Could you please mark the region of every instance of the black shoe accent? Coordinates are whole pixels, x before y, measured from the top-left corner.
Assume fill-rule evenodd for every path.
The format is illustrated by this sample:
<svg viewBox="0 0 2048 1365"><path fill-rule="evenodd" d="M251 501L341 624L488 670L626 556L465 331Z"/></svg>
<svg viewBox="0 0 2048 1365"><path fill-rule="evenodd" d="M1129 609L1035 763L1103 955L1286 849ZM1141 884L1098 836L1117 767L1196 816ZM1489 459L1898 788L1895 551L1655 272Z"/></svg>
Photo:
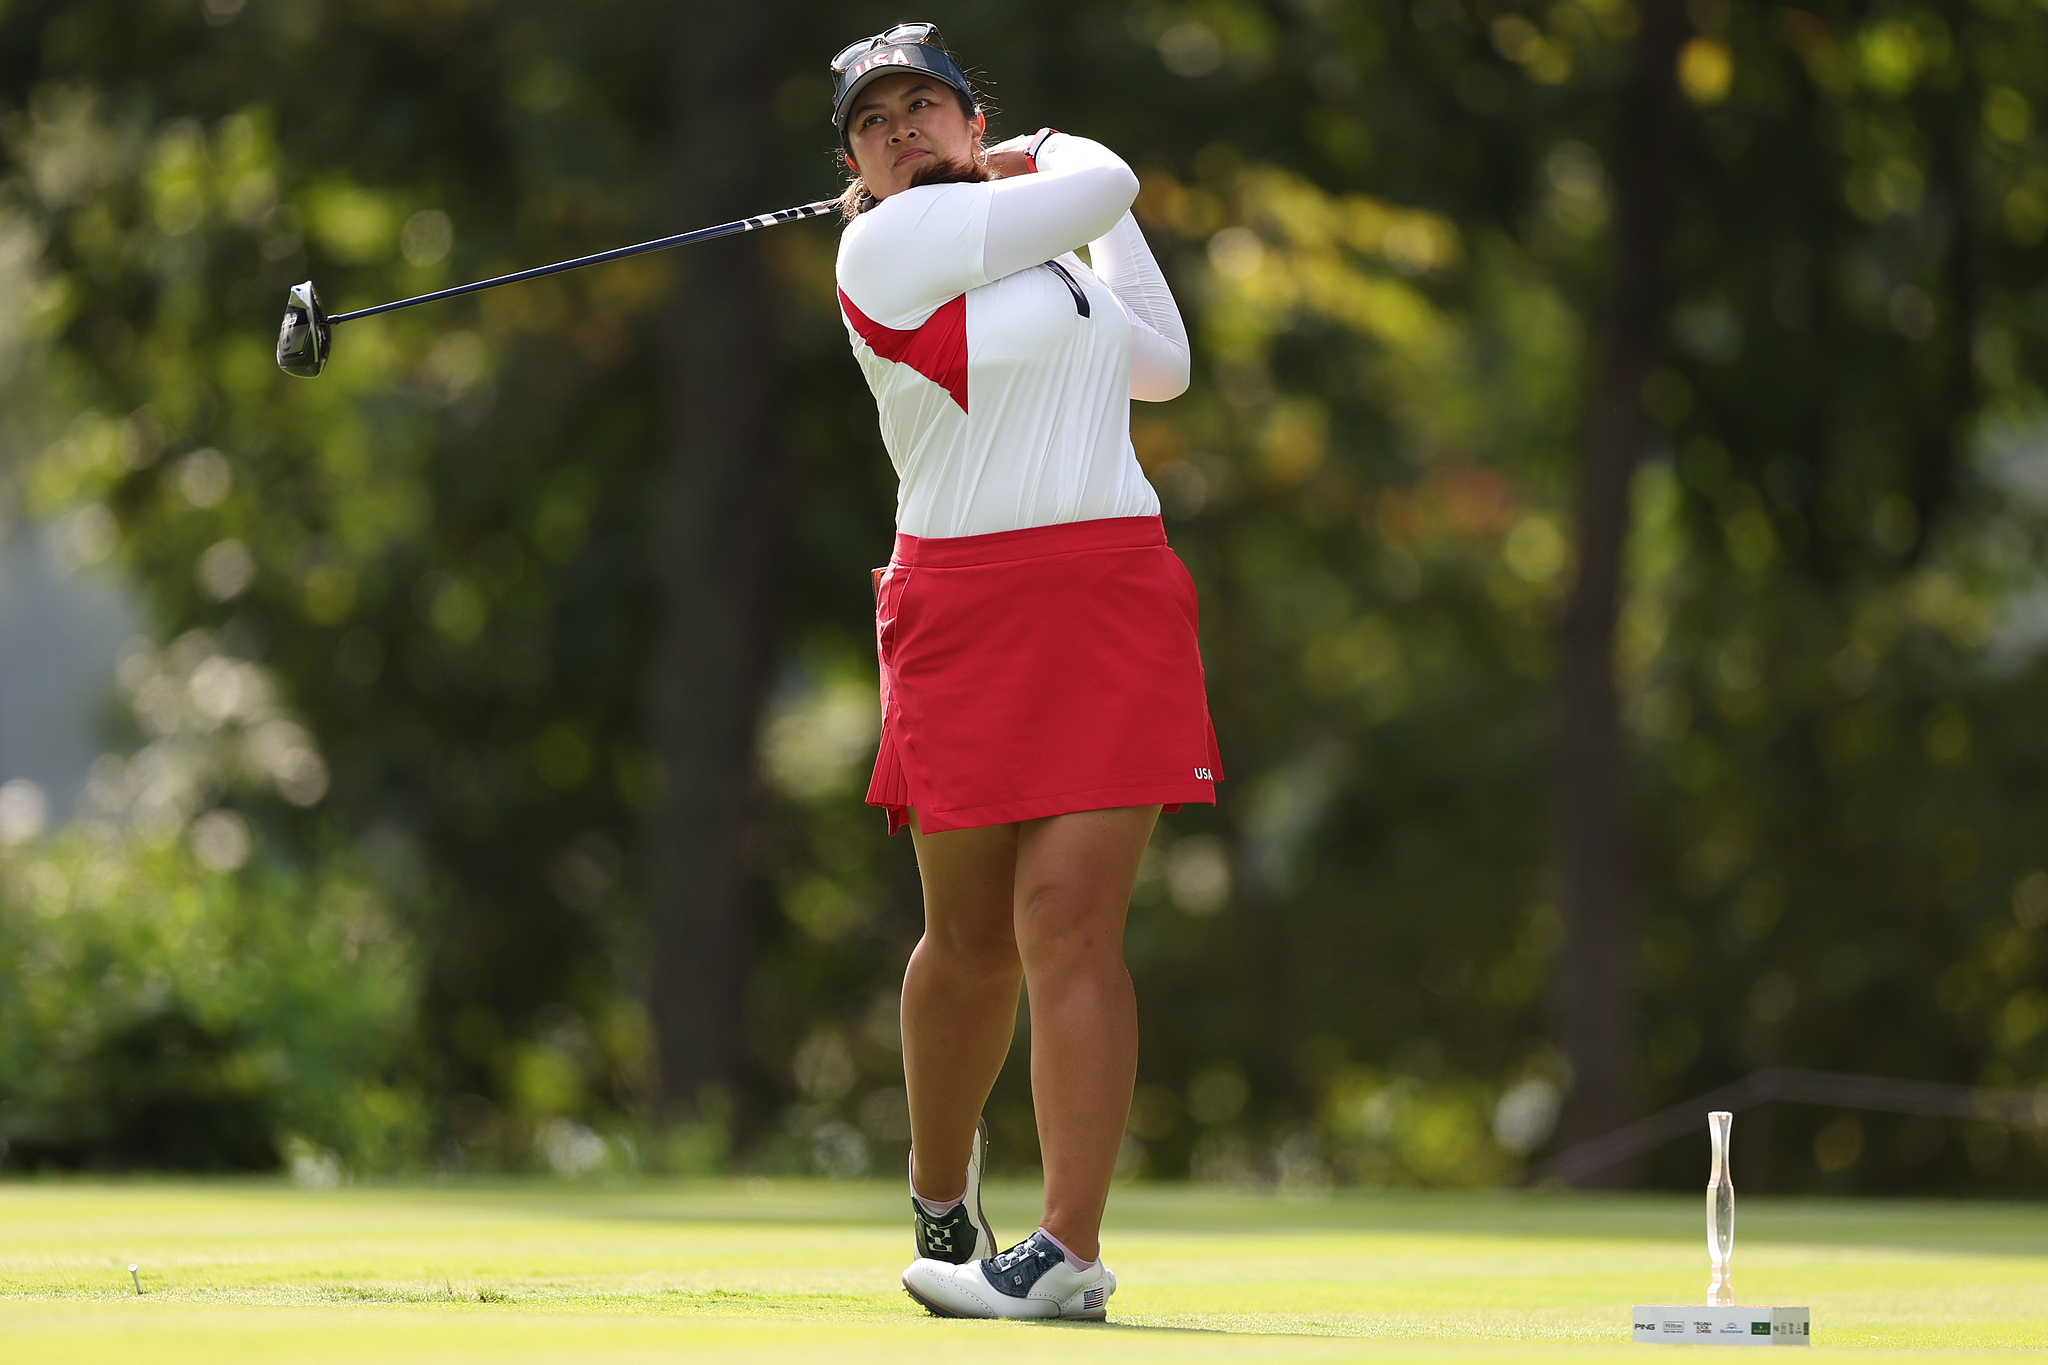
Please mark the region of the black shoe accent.
<svg viewBox="0 0 2048 1365"><path fill-rule="evenodd" d="M1048 1270L1064 1261L1064 1254L1041 1230L1009 1250L981 1261L981 1271L993 1289L1009 1297L1024 1298L1036 1283Z"/></svg>
<svg viewBox="0 0 2048 1365"><path fill-rule="evenodd" d="M977 1230L973 1212L964 1201L948 1213L938 1217L931 1215L914 1195L911 1200L914 1214L914 1246L918 1256L960 1265L973 1261L977 1244Z"/></svg>

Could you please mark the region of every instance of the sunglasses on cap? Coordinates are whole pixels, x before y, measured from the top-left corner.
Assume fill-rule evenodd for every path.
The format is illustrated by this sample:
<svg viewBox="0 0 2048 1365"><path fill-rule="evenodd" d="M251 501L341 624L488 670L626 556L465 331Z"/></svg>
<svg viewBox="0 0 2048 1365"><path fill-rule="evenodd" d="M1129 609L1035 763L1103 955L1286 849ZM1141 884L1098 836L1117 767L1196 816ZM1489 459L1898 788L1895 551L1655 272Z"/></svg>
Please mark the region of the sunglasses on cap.
<svg viewBox="0 0 2048 1365"><path fill-rule="evenodd" d="M936 36L936 25L931 23L906 23L897 25L874 36L857 41L849 45L833 58L829 69L835 72L844 72L864 55L881 47L908 44L924 44Z"/></svg>

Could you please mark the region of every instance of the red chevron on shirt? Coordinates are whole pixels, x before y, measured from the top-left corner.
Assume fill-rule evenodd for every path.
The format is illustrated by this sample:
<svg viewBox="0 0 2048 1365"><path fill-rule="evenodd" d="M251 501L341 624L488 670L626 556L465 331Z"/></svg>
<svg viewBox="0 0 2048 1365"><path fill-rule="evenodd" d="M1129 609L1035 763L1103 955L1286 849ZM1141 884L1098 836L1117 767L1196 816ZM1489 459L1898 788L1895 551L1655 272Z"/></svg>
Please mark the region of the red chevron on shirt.
<svg viewBox="0 0 2048 1365"><path fill-rule="evenodd" d="M957 296L939 307L920 327L906 331L887 327L868 318L841 289L837 293L844 314L865 343L881 358L903 364L946 389L964 414L968 411L968 361L965 294Z"/></svg>

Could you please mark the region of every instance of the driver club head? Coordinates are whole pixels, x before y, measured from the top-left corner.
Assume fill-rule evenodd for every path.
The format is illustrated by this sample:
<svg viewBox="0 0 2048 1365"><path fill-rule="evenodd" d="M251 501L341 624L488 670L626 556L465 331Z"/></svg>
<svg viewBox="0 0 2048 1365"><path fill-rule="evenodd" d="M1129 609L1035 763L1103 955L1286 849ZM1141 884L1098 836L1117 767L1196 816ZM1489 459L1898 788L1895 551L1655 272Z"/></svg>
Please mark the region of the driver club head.
<svg viewBox="0 0 2048 1365"><path fill-rule="evenodd" d="M277 344L276 354L278 366L287 374L308 378L320 375L327 361L330 347L330 328L313 283L309 279L290 290Z"/></svg>

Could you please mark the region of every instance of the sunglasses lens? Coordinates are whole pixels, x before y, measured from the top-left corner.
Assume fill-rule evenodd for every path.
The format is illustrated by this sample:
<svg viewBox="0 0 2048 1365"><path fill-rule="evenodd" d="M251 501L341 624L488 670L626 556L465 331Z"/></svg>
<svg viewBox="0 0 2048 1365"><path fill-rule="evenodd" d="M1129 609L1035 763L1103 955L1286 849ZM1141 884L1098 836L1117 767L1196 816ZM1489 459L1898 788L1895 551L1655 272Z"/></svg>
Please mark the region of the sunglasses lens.
<svg viewBox="0 0 2048 1365"><path fill-rule="evenodd" d="M900 44L922 44L935 35L937 25L930 23L909 23L896 26L876 36L860 40L846 47L830 63L830 70L841 73L869 52L879 47Z"/></svg>
<svg viewBox="0 0 2048 1365"><path fill-rule="evenodd" d="M844 70L851 65L860 57L875 47L879 40L875 38L866 38L850 44L835 57L830 64L830 69L836 72Z"/></svg>

